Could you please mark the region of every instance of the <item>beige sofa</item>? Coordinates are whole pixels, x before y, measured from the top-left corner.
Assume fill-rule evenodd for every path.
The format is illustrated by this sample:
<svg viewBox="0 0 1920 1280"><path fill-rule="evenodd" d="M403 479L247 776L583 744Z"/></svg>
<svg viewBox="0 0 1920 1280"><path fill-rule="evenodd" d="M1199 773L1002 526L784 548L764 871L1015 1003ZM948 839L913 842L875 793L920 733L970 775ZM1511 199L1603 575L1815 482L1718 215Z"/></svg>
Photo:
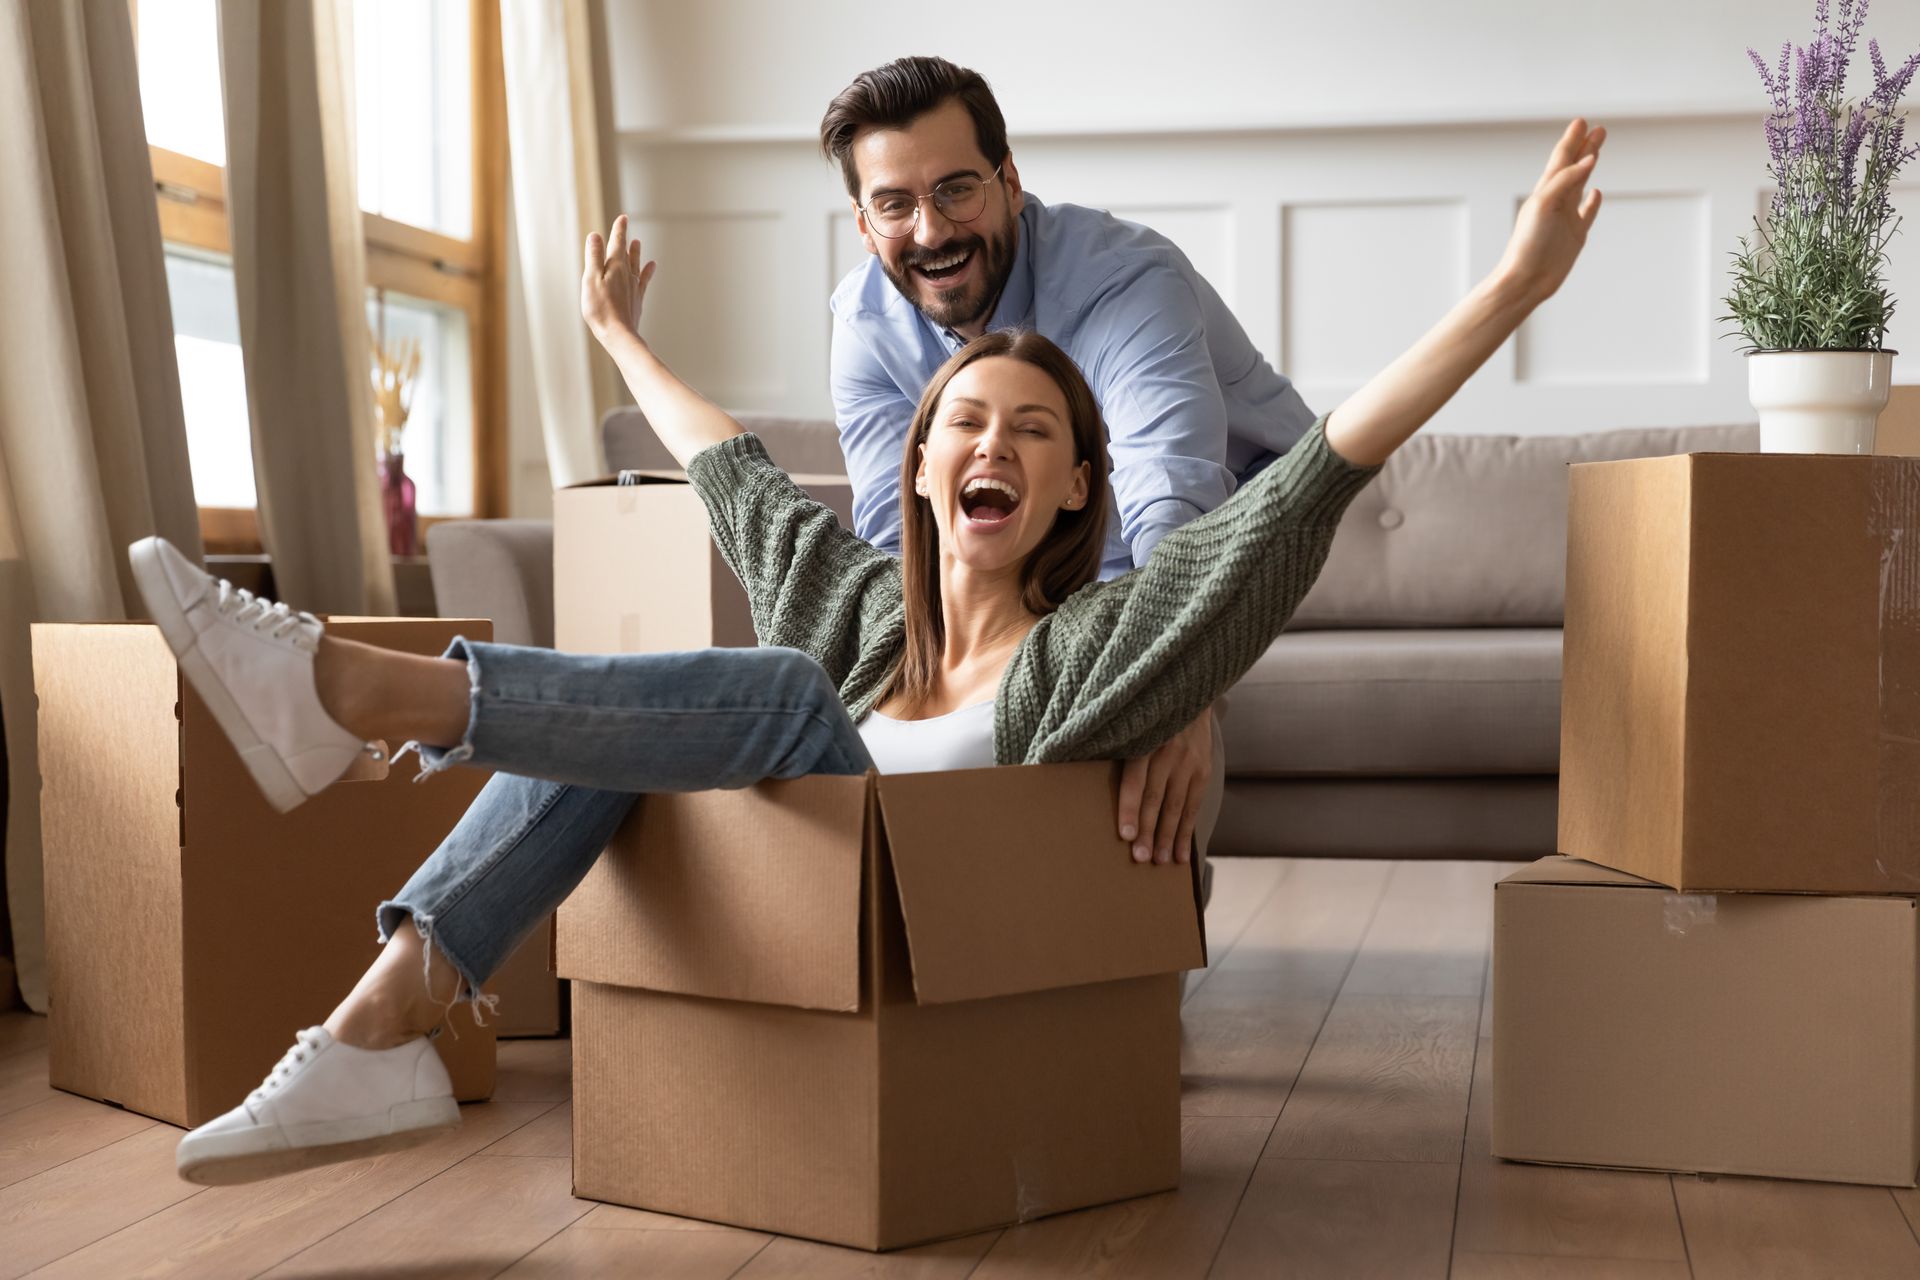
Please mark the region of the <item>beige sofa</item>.
<svg viewBox="0 0 1920 1280"><path fill-rule="evenodd" d="M1229 695L1224 727L1228 782L1213 854L1528 857L1554 852L1568 464L1575 462L1697 451L1749 450L1757 446L1757 425L1724 427L1628 430L1559 437L1421 435L1404 447L1349 509L1321 578L1284 634ZM437 525L428 536L435 591L443 616L491 616L502 641L551 644L551 530L543 521L479 521ZM776 460L793 472L835 473L842 465L832 422L743 415ZM602 433L611 469L673 466L636 410L609 414Z"/></svg>

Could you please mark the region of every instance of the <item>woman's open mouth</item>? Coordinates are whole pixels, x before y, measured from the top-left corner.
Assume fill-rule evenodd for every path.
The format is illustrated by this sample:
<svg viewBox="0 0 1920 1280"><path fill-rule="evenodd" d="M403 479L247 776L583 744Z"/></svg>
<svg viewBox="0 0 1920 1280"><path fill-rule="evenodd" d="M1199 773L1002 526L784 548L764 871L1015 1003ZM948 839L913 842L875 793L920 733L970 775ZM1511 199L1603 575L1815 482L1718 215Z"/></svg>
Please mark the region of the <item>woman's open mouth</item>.
<svg viewBox="0 0 1920 1280"><path fill-rule="evenodd" d="M1017 489L1006 481L984 477L977 477L964 483L961 493L961 508L968 526L976 532L987 532L1010 526L1012 515L1022 500Z"/></svg>

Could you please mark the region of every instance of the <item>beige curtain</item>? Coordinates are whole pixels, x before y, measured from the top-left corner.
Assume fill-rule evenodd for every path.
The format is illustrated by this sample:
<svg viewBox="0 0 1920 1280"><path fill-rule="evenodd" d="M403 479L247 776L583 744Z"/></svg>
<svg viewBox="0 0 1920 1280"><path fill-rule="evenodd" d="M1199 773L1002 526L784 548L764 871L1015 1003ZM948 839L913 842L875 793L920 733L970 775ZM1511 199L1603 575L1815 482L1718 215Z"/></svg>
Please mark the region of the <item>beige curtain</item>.
<svg viewBox="0 0 1920 1280"><path fill-rule="evenodd" d="M35 738L29 626L32 621L116 620L138 605L124 552L128 542L158 531L197 558L201 547L182 416L169 301L126 4L0 4L0 295L9 317L0 346L0 694L9 766L6 887L20 990L31 1008L46 1009Z"/></svg>
<svg viewBox="0 0 1920 1280"><path fill-rule="evenodd" d="M513 206L535 382L551 479L558 488L602 473L597 428L601 415L624 399L616 368L592 341L579 314L580 246L589 231L606 231L618 207L604 15L598 0L500 0Z"/></svg>
<svg viewBox="0 0 1920 1280"><path fill-rule="evenodd" d="M226 174L231 243L252 436L261 531L281 598L299 608L334 613L393 614L394 584L376 475L366 315L364 241L356 190L351 54L352 0L221 0L219 25L228 155Z"/></svg>

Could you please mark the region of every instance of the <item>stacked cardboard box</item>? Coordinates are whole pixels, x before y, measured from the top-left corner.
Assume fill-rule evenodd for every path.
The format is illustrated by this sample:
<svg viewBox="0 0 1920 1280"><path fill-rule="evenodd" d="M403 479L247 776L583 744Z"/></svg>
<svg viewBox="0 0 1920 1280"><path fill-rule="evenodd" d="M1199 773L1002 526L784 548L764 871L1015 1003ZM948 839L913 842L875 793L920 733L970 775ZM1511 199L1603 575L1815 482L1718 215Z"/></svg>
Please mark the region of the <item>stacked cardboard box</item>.
<svg viewBox="0 0 1920 1280"><path fill-rule="evenodd" d="M1559 843L1564 854L1508 878L1496 891L1493 1152L1514 1159L1913 1185L1920 1162L1916 896L1920 894L1920 460L1894 457L1701 454L1575 466L1570 486Z"/></svg>
<svg viewBox="0 0 1920 1280"><path fill-rule="evenodd" d="M412 772L363 760L346 778L287 815L272 811L206 707L184 681L158 628L145 624L39 624L32 636L38 714L50 998L50 1083L185 1127L197 1125L236 1105L271 1069L300 1029L322 1021L378 954L374 913L459 819L486 775L453 770L426 786L412 786ZM461 1006L438 1046L462 1101L489 1097L494 1083L494 1036ZM331 620L332 634L415 653L439 653L453 634L488 635L485 621Z"/></svg>
<svg viewBox="0 0 1920 1280"><path fill-rule="evenodd" d="M1136 865L1112 829L1118 767L1094 764L768 782L743 791L646 796L558 916L557 967L573 986L574 1192L589 1198L877 1250L918 1243L1172 1187L1179 1181L1179 971L1205 964L1200 912L1188 869ZM619 652L755 643L744 595L709 540L705 510L686 484L663 474L571 488L556 494L556 638L561 649ZM847 519L846 483L801 476L801 484Z"/></svg>

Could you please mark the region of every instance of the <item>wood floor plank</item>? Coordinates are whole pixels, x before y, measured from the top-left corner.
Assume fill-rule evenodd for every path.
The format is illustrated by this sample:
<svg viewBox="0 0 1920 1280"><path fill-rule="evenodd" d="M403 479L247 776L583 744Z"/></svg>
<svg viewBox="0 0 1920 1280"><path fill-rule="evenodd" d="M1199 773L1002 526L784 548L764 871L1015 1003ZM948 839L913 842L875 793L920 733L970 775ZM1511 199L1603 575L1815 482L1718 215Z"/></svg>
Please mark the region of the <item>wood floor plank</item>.
<svg viewBox="0 0 1920 1280"><path fill-rule="evenodd" d="M1495 1063L1492 1040L1482 1037L1477 1046L1454 1234L1455 1274L1459 1275L1466 1254L1505 1254L1686 1263L1686 1250L1667 1174L1512 1164L1489 1154L1487 1115ZM1476 1258L1468 1267L1497 1271L1501 1265Z"/></svg>
<svg viewBox="0 0 1920 1280"><path fill-rule="evenodd" d="M59 1095L48 1083L48 1050L42 1046L0 1058L0 1118L26 1107L38 1104Z"/></svg>
<svg viewBox="0 0 1920 1280"><path fill-rule="evenodd" d="M1213 891L1205 912L1209 966L1186 974L1186 994L1190 995L1205 979L1209 970L1230 951L1249 921L1263 905L1288 869L1288 859L1213 859Z"/></svg>
<svg viewBox="0 0 1920 1280"><path fill-rule="evenodd" d="M47 1017L30 1013L22 1009L0 1012L0 1056L7 1056L33 1049L45 1048L49 1042L49 1021Z"/></svg>
<svg viewBox="0 0 1920 1280"><path fill-rule="evenodd" d="M960 1280L970 1274L1001 1233L992 1231L881 1254L877 1254L785 1237L776 1238L738 1273L738 1280Z"/></svg>
<svg viewBox="0 0 1920 1280"><path fill-rule="evenodd" d="M9 1280L57 1259L200 1192L200 1188L176 1178L173 1157L180 1133L171 1127L156 1124L125 1139L0 1189L0 1280Z"/></svg>
<svg viewBox="0 0 1920 1280"><path fill-rule="evenodd" d="M1507 872L1503 863L1449 861L1398 861L1341 990L1343 994L1471 996L1477 1004L1482 999L1491 937L1493 883Z"/></svg>
<svg viewBox="0 0 1920 1280"><path fill-rule="evenodd" d="M1206 1276L1263 1148L1270 1122L1262 1118L1188 1118L1183 1121L1181 1186L1175 1191L1061 1215L1007 1229L973 1273L973 1280L1028 1280L1064 1276L1151 1280Z"/></svg>
<svg viewBox="0 0 1920 1280"><path fill-rule="evenodd" d="M359 1271L396 1275L431 1275L441 1280L493 1277L528 1255L590 1210L590 1204L571 1196L569 1160L545 1157L494 1157L466 1159L303 1251L265 1274L277 1278L334 1276Z"/></svg>
<svg viewBox="0 0 1920 1280"><path fill-rule="evenodd" d="M1455 1254L1450 1280L1690 1280L1692 1274L1686 1262L1639 1259L1605 1259L1507 1254L1469 1254Z"/></svg>
<svg viewBox="0 0 1920 1280"><path fill-rule="evenodd" d="M1392 868L1388 863L1289 862L1287 872L1266 902L1182 1010L1182 1114L1193 1116L1277 1116L1289 1095L1362 938Z"/></svg>
<svg viewBox="0 0 1920 1280"><path fill-rule="evenodd" d="M536 1119L520 1127L484 1149L481 1154L489 1156L544 1156L570 1159L572 1152L572 1103L566 1102L552 1107Z"/></svg>
<svg viewBox="0 0 1920 1280"><path fill-rule="evenodd" d="M1478 996L1349 995L1342 991L1326 1021L1275 1126L1266 1154L1271 1157L1459 1163L1462 1151L1479 1007Z"/></svg>
<svg viewBox="0 0 1920 1280"><path fill-rule="evenodd" d="M1244 986L1264 985L1268 990L1287 990L1291 981L1317 990L1329 969L1344 975L1369 926L1395 865L1384 861L1285 860L1285 874L1224 956L1217 958L1208 981L1233 979Z"/></svg>
<svg viewBox="0 0 1920 1280"><path fill-rule="evenodd" d="M741 1230L730 1225L698 1219L679 1217L612 1204L593 1203L590 1212L582 1220L581 1226L593 1229L720 1231Z"/></svg>
<svg viewBox="0 0 1920 1280"><path fill-rule="evenodd" d="M1457 1253L1505 1253L1600 1259L1631 1259L1686 1263L1687 1256L1668 1176L1655 1173L1513 1164L1484 1155L1469 1154L1463 1159L1455 1235Z"/></svg>
<svg viewBox="0 0 1920 1280"><path fill-rule="evenodd" d="M1404 1280L1447 1277L1457 1168L1455 1164L1384 1161L1261 1159L1210 1273L1217 1280L1311 1280L1317 1278Z"/></svg>
<svg viewBox="0 0 1920 1280"><path fill-rule="evenodd" d="M499 1101L522 1102L563 1102L571 1099L571 1039L547 1039L502 1040L498 1044L498 1072L493 1099Z"/></svg>
<svg viewBox="0 0 1920 1280"><path fill-rule="evenodd" d="M1182 1112L1183 1116L1261 1117L1270 1122L1281 1113L1332 1004L1332 991L1319 996L1280 996L1210 984L1185 1005L1182 1022Z"/></svg>
<svg viewBox="0 0 1920 1280"><path fill-rule="evenodd" d="M1920 1276L1920 1247L1893 1197L1884 1188L1732 1177L1709 1178L1675 1177L1674 1189L1696 1280L1787 1280L1810 1276L1845 1276L1852 1280Z"/></svg>
<svg viewBox="0 0 1920 1280"><path fill-rule="evenodd" d="M563 1277L644 1276L651 1280L726 1280L766 1247L773 1237L752 1232L596 1229L575 1222L501 1274L504 1280L558 1280Z"/></svg>
<svg viewBox="0 0 1920 1280"><path fill-rule="evenodd" d="M123 1139L157 1123L147 1117L58 1092L43 1101L10 1113L0 1124L0 1188Z"/></svg>
<svg viewBox="0 0 1920 1280"><path fill-rule="evenodd" d="M63 1257L35 1280L77 1280L105 1276L152 1280L168 1276L207 1280L255 1276L365 1216L542 1114L548 1104L489 1103L462 1108L462 1126L422 1146L361 1162L326 1167L244 1186L211 1188Z"/></svg>

